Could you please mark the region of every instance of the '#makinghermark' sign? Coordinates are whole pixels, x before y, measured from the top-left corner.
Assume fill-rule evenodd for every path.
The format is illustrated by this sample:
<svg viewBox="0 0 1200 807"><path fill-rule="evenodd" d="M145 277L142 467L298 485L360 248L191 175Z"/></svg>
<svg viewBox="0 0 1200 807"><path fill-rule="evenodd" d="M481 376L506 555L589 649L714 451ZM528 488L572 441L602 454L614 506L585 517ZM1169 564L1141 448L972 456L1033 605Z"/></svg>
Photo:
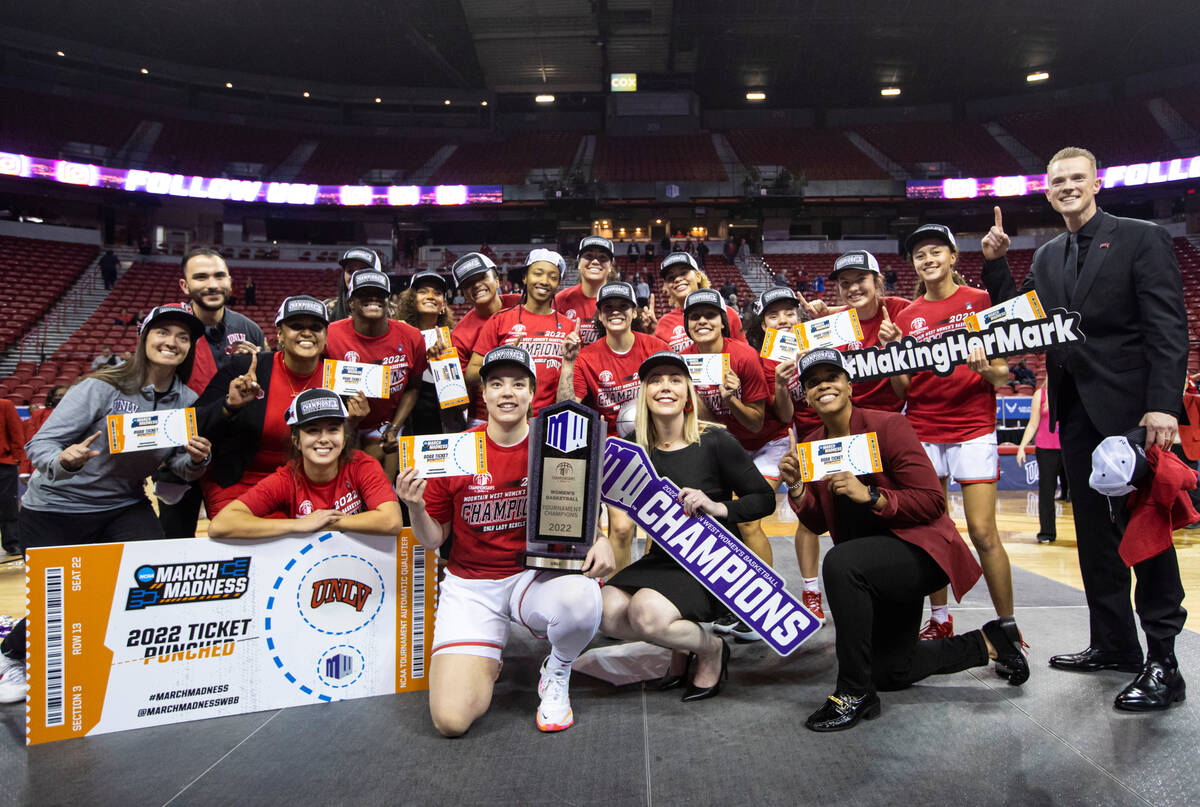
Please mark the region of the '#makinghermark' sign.
<svg viewBox="0 0 1200 807"><path fill-rule="evenodd" d="M28 551L27 740L30 744L246 712L425 689L430 649L425 626L432 627L436 563L406 530L399 538L327 533L254 541L215 541L203 538L41 548Z"/></svg>
<svg viewBox="0 0 1200 807"><path fill-rule="evenodd" d="M602 501L625 511L664 550L735 614L761 635L766 643L782 656L788 655L820 627L820 623L785 587L785 581L717 521L706 514L688 516L679 501L680 488L671 480L658 476L643 449L639 445L608 437L604 454L601 487Z"/></svg>

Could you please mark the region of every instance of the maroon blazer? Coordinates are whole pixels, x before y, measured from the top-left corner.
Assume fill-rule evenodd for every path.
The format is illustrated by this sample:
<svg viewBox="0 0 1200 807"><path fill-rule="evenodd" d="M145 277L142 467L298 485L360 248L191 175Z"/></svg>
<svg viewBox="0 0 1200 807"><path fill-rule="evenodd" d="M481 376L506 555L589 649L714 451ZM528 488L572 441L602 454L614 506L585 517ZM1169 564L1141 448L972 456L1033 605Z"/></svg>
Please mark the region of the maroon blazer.
<svg viewBox="0 0 1200 807"><path fill-rule="evenodd" d="M886 497L887 503L877 514L887 529L900 538L925 550L947 575L957 601L969 591L982 574L981 569L946 511L946 502L939 479L913 429L904 416L896 413L852 407L850 429L851 434L877 432L883 472L860 477L865 485L874 485ZM831 523L835 512L827 481L807 483L799 504L789 497L789 502L801 521L818 536L829 530L835 544L840 541L836 523ZM806 435L805 441L826 439L824 425Z"/></svg>

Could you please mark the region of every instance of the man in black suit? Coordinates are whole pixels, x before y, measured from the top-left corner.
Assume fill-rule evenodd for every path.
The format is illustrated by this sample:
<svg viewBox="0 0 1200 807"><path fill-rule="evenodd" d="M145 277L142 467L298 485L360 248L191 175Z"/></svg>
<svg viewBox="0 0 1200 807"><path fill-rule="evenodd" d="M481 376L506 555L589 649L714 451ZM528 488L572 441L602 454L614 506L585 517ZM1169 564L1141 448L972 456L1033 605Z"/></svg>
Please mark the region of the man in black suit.
<svg viewBox="0 0 1200 807"><path fill-rule="evenodd" d="M995 224L983 240L984 282L994 303L1034 289L1046 309L1064 308L1080 313L1084 343L1050 350L1047 355L1049 418L1059 431L1066 470L1071 487L1079 560L1090 616L1090 645L1082 652L1051 657L1050 666L1077 671L1116 670L1140 673L1115 699L1116 708L1133 711L1164 709L1184 699L1184 684L1174 653L1174 639L1186 621L1178 562L1174 548L1136 565L1135 607L1148 643L1144 664L1129 597L1130 574L1117 551L1127 519L1122 499L1110 500L1090 488L1091 453L1104 437L1127 433L1139 425L1147 428L1146 444L1170 450L1182 411L1182 382L1187 370L1188 333L1180 272L1168 233L1156 224L1109 215L1096 207L1095 196L1101 186L1093 154L1074 147L1060 150L1048 163L1046 197L1068 229L1038 249L1020 290L1016 287L1005 257L1010 240L1003 230L1000 207L995 207Z"/></svg>

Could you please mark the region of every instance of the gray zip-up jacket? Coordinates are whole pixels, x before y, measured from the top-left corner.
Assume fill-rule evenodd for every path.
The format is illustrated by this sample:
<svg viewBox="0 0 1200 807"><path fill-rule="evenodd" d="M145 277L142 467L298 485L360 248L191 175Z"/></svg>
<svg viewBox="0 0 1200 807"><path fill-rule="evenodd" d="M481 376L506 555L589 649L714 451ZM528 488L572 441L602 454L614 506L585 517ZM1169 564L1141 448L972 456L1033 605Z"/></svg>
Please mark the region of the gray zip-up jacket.
<svg viewBox="0 0 1200 807"><path fill-rule="evenodd" d="M73 513L93 512L127 507L145 499L144 481L163 463L182 478L191 482L204 474L208 463L194 464L183 447L131 452L113 455L108 452L106 416L113 414L184 408L192 405L198 396L176 377L169 391L160 397L156 406L153 386L147 385L134 394L126 394L105 381L89 378L72 387L26 446L26 452L35 469L22 500L23 506L33 510ZM89 447L100 452L76 472L67 471L58 461L59 454L68 446L80 442L97 431L102 433Z"/></svg>

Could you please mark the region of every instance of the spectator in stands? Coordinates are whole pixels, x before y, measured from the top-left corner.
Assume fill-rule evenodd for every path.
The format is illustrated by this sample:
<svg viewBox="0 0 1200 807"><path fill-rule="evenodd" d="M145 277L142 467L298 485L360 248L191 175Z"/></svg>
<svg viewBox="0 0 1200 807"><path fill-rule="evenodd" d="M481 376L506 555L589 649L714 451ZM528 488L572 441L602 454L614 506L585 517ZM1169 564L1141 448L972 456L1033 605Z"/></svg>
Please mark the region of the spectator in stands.
<svg viewBox="0 0 1200 807"><path fill-rule="evenodd" d="M25 431L15 405L8 399L0 398L0 542L6 555L19 555L23 550L18 535L18 486L19 468L24 459Z"/></svg>
<svg viewBox="0 0 1200 807"><path fill-rule="evenodd" d="M641 253L638 242L631 240L628 245L626 251L630 264L637 264L640 259Z"/></svg>
<svg viewBox="0 0 1200 807"><path fill-rule="evenodd" d="M116 366L121 362L112 350L111 345L106 344L101 347L101 353L93 359L90 366L90 370L94 372L108 366Z"/></svg>
<svg viewBox="0 0 1200 807"><path fill-rule="evenodd" d="M781 270L780 270L775 273L773 279L774 285L778 287L789 287L785 273Z"/></svg>
<svg viewBox="0 0 1200 807"><path fill-rule="evenodd" d="M648 282L645 276L639 274L635 291L637 299L637 304L639 309L648 306L651 294L651 290Z"/></svg>
<svg viewBox="0 0 1200 807"><path fill-rule="evenodd" d="M652 264L655 253L655 246L653 240L647 240L644 252L646 264Z"/></svg>
<svg viewBox="0 0 1200 807"><path fill-rule="evenodd" d="M396 319L417 329L423 336L423 344L429 351L430 357L436 357L453 345L445 340L441 329L454 328L454 318L447 301L448 282L440 273L426 270L413 275L409 288L402 293ZM405 428L405 434L436 434L462 431L466 426L466 407L440 408L433 371L426 366L418 379L417 395Z"/></svg>
<svg viewBox="0 0 1200 807"><path fill-rule="evenodd" d="M673 251L672 244L669 236L665 234L664 235L659 244L661 252L664 257L669 253Z"/></svg>
<svg viewBox="0 0 1200 807"><path fill-rule="evenodd" d="M710 251L707 245L702 239L697 242L695 255L701 267L705 266L707 257Z"/></svg>
<svg viewBox="0 0 1200 807"><path fill-rule="evenodd" d="M898 287L898 273L893 269L889 268L884 272L885 290L886 293L895 293Z"/></svg>
<svg viewBox="0 0 1200 807"><path fill-rule="evenodd" d="M1014 377L1014 381L1010 382L1014 388L1021 385L1027 385L1031 387L1035 387L1037 383L1036 376L1032 370L1027 367L1025 360L1021 360L1017 364L1013 371Z"/></svg>
<svg viewBox="0 0 1200 807"><path fill-rule="evenodd" d="M689 236L685 241L683 250L694 257L696 256L695 244Z"/></svg>
<svg viewBox="0 0 1200 807"><path fill-rule="evenodd" d="M104 254L99 261L99 266L105 290L110 290L116 282L120 263L113 250L109 249Z"/></svg>
<svg viewBox="0 0 1200 807"><path fill-rule="evenodd" d="M252 277L248 277L244 287L244 301L247 306L257 306L256 290L257 292L256 285Z"/></svg>
<svg viewBox="0 0 1200 807"><path fill-rule="evenodd" d="M124 308L114 316L113 323L119 325L135 325L137 322L136 315L130 313L127 309Z"/></svg>
<svg viewBox="0 0 1200 807"><path fill-rule="evenodd" d="M824 275L818 274L813 281L813 290L819 295L823 295L825 291L825 280Z"/></svg>
<svg viewBox="0 0 1200 807"><path fill-rule="evenodd" d="M732 236L728 236L724 244L723 252L727 265L734 265L737 250L737 246Z"/></svg>
<svg viewBox="0 0 1200 807"><path fill-rule="evenodd" d="M740 238L736 258L739 260L744 260L750 256L750 246L748 241L744 238Z"/></svg>
<svg viewBox="0 0 1200 807"><path fill-rule="evenodd" d="M348 292L350 278L354 272L363 269L372 269L380 272L384 271L381 258L375 250L362 247L355 247L344 252L339 261L343 271L339 284L338 297L324 300L328 313L328 321L336 321L350 316ZM389 312L389 316L394 316L394 312Z"/></svg>
<svg viewBox="0 0 1200 807"><path fill-rule="evenodd" d="M736 284L731 277L727 277L720 289L721 296L726 299L736 295L738 291L737 285Z"/></svg>
<svg viewBox="0 0 1200 807"><path fill-rule="evenodd" d="M118 366L126 363L132 360L132 351L124 351L120 356L118 362Z"/></svg>

